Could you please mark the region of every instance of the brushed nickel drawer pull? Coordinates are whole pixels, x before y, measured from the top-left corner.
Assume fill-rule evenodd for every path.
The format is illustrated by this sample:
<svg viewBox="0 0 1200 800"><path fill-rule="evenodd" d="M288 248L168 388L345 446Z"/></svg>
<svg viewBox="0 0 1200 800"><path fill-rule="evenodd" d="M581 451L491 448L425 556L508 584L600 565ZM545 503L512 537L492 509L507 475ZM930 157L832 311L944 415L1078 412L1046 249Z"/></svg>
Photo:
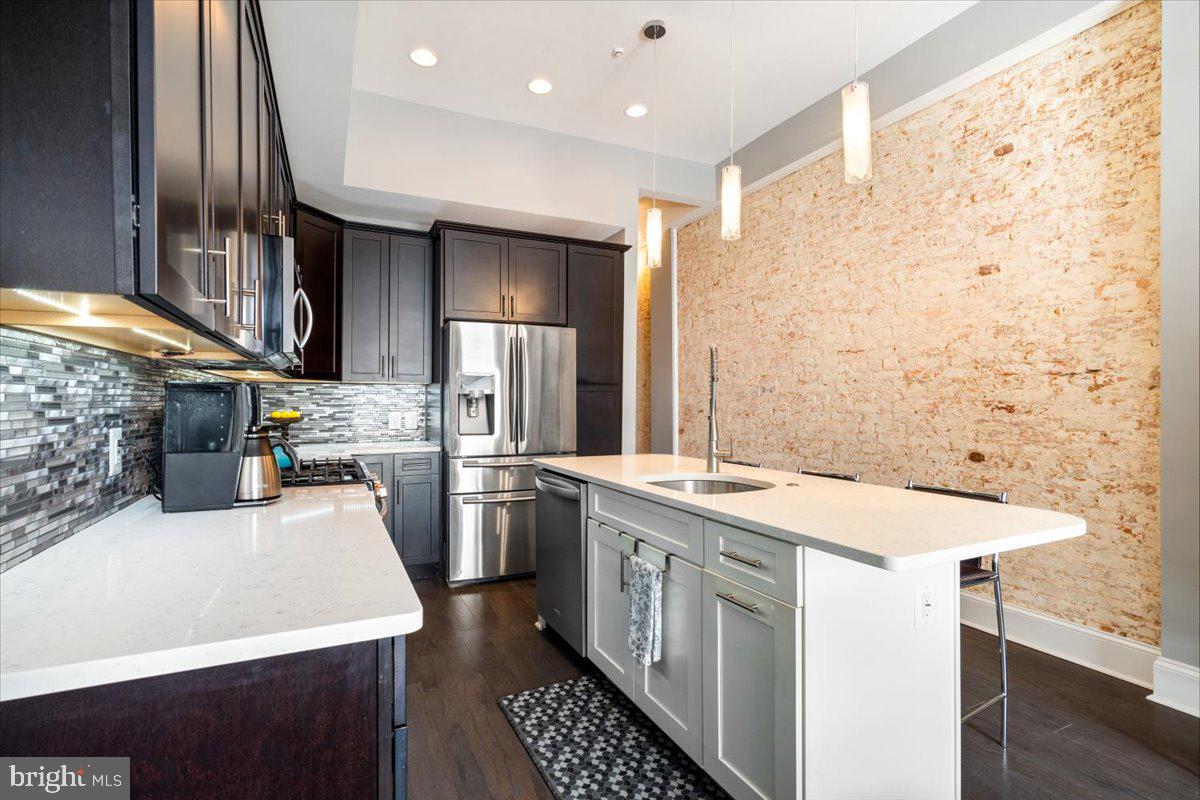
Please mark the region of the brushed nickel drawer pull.
<svg viewBox="0 0 1200 800"><path fill-rule="evenodd" d="M715 596L752 613L758 614L758 605L740 600L731 594L722 592L716 592Z"/></svg>
<svg viewBox="0 0 1200 800"><path fill-rule="evenodd" d="M735 551L721 550L719 555L759 569L763 569L763 563L761 560L741 555Z"/></svg>

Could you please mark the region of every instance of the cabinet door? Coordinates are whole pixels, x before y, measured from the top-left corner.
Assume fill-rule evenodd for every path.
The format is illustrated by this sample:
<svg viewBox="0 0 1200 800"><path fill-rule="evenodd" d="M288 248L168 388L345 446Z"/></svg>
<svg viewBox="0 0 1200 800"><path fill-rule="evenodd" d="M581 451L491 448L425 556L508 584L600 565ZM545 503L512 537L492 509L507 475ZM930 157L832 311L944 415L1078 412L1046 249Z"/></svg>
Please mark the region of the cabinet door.
<svg viewBox="0 0 1200 800"><path fill-rule="evenodd" d="M582 383L615 384L622 380L623 305L624 301L624 255L618 250L572 245L568 252L569 280L570 285L567 324L577 329L577 380Z"/></svg>
<svg viewBox="0 0 1200 800"><path fill-rule="evenodd" d="M429 383L432 378L432 256L430 240L424 237L393 235L390 239L391 284L390 324L391 328L389 373L391 382Z"/></svg>
<svg viewBox="0 0 1200 800"><path fill-rule="evenodd" d="M251 22L250 10L247 5L241 18L240 35L240 139L241 143L239 245L235 248L238 267L236 283L240 290L252 289L263 281L262 223L260 213L262 202L261 194L259 128L259 98L263 89L260 83L263 73L262 60ZM235 296L235 315L241 324L253 320L256 309L253 295L239 290Z"/></svg>
<svg viewBox="0 0 1200 800"><path fill-rule="evenodd" d="M800 618L795 608L704 570L703 575L703 767L735 798L793 799L801 795L802 758L799 698L800 666Z"/></svg>
<svg viewBox="0 0 1200 800"><path fill-rule="evenodd" d="M621 453L621 385L596 385L578 384L576 395L576 450L578 455L611 455Z"/></svg>
<svg viewBox="0 0 1200 800"><path fill-rule="evenodd" d="M588 622L587 627L587 657L594 664L627 695L632 697L634 690L634 663L628 649L629 600L625 582L625 563L621 534L590 519L587 523L587 540L588 544L587 573ZM632 538L627 549L632 550Z"/></svg>
<svg viewBox="0 0 1200 800"><path fill-rule="evenodd" d="M301 211L298 215L296 234L296 255L299 286L307 298L312 311L311 332L305 345L301 350L301 364L292 372L298 376L315 379L338 380L339 372L342 230L339 224L318 216ZM302 335L309 319L307 311L296 311L297 336Z"/></svg>
<svg viewBox="0 0 1200 800"><path fill-rule="evenodd" d="M195 1L158 0L153 7L153 85L141 87L143 94L153 91L153 159L144 167L153 167L157 263L150 271L155 281L149 296L194 320L202 328L212 329L217 314L213 304L206 301L212 296L205 243L204 186L203 47L202 3Z"/></svg>
<svg viewBox="0 0 1200 800"><path fill-rule="evenodd" d="M702 602L702 570L690 563L678 558L672 558L663 577L662 620L662 659L649 666L636 665L634 699L637 706L685 752L699 764L703 758ZM657 563L664 561L664 554L642 543L638 552L657 552Z"/></svg>
<svg viewBox="0 0 1200 800"><path fill-rule="evenodd" d="M238 312L243 292L255 299L256 284L242 286L240 279L240 191L241 187L240 146L239 10L237 0L205 0L206 109L207 223L207 252L209 260L209 297L223 302L216 303L215 329L232 340L254 349L254 335L242 338L240 322L251 323L258 303L251 304L251 317L243 319Z"/></svg>
<svg viewBox="0 0 1200 800"><path fill-rule="evenodd" d="M354 458L362 462L369 473L380 480L384 486L391 487L393 472L391 455L355 455ZM388 513L383 519L385 525L391 538L395 541L396 521L393 507L388 509Z"/></svg>
<svg viewBox="0 0 1200 800"><path fill-rule="evenodd" d="M389 338L388 312L389 302L389 238L387 234L351 229L347 229L344 236L343 280L342 379L348 382L385 382L388 374Z"/></svg>
<svg viewBox="0 0 1200 800"><path fill-rule="evenodd" d="M565 245L536 240L509 238L509 300L508 313L511 320L528 323L560 325L566 324L567 312L567 254Z"/></svg>
<svg viewBox="0 0 1200 800"><path fill-rule="evenodd" d="M444 283L443 294L443 314L446 319L496 321L508 319L508 241L506 237L452 230L447 230L442 235L443 258L442 279Z"/></svg>
<svg viewBox="0 0 1200 800"><path fill-rule="evenodd" d="M440 560L440 476L434 473L419 475L397 475L394 480L395 543L405 565L418 565L436 563Z"/></svg>

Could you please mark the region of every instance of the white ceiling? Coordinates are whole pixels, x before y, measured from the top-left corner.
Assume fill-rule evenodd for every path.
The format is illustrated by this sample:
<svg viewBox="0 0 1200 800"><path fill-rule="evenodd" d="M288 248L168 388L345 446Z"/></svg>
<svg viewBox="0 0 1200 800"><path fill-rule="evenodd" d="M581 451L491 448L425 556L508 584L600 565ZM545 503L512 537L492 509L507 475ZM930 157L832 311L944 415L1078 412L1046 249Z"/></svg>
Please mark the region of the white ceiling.
<svg viewBox="0 0 1200 800"><path fill-rule="evenodd" d="M663 19L669 33L658 43L659 153L712 164L727 154L729 145L729 2L563 2L527 1L396 2L365 0L359 3L353 49L352 88L420 104L649 151L654 100L651 85L653 46L639 35L644 21ZM845 0L806 0L802 2L739 0L735 4L735 147L740 147L851 80L853 70L854 4ZM860 8L860 72L873 67L972 5L974 0L862 0ZM434 50L441 61L433 68L420 68L407 59L408 52L419 45ZM546 77L555 84L552 94L537 97L524 87L534 77ZM651 114L638 120L625 117L623 109L636 101L652 107ZM625 47L625 57L615 61L610 54L614 47ZM304 4L295 5L292 13L304 14Z"/></svg>

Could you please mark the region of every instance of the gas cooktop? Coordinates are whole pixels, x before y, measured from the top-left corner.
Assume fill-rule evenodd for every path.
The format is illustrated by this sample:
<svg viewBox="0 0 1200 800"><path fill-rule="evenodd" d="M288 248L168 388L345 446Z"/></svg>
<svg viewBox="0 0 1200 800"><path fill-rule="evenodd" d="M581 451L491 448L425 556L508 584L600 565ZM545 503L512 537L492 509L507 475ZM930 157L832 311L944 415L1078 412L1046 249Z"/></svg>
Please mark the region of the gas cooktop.
<svg viewBox="0 0 1200 800"><path fill-rule="evenodd" d="M370 475L359 460L347 458L326 458L324 459L300 459L295 462L296 466L281 470L282 485L286 487L310 486L355 483L364 483L370 488L372 484Z"/></svg>

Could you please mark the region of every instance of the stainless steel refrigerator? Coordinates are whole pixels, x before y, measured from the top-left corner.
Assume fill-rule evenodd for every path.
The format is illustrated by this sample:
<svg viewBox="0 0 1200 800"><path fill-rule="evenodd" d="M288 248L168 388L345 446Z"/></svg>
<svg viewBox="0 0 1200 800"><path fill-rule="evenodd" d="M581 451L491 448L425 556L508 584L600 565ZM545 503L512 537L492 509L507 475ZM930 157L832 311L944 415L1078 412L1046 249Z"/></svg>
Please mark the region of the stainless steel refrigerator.
<svg viewBox="0 0 1200 800"><path fill-rule="evenodd" d="M474 322L448 322L445 329L446 365L443 383L443 443L447 456L447 581L452 585L532 572L535 568L535 471L531 456L574 453L576 445L576 342L573 328Z"/></svg>

